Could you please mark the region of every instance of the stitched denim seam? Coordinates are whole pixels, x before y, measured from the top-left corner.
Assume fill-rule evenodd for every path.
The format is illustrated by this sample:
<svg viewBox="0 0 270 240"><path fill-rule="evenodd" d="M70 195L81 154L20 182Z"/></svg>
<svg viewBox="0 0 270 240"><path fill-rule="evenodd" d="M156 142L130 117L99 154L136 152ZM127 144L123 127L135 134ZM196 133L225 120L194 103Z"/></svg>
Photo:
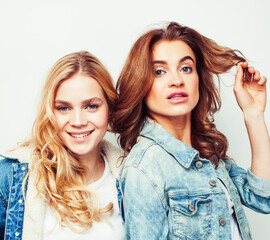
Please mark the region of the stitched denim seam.
<svg viewBox="0 0 270 240"><path fill-rule="evenodd" d="M155 184L153 180L147 175L147 173L144 168L143 168L132 166L127 167L130 168L136 169L144 175L147 180L151 185L154 191L157 195L165 211L166 209L166 205L168 204L163 204L167 202L166 201L162 201L162 198L165 199L165 196L162 197L163 194L162 194L157 185L158 184ZM159 190L160 194L158 192Z"/></svg>
<svg viewBox="0 0 270 240"><path fill-rule="evenodd" d="M0 189L0 196L1 202L2 202L4 207L7 207L8 203L8 202L5 198Z"/></svg>

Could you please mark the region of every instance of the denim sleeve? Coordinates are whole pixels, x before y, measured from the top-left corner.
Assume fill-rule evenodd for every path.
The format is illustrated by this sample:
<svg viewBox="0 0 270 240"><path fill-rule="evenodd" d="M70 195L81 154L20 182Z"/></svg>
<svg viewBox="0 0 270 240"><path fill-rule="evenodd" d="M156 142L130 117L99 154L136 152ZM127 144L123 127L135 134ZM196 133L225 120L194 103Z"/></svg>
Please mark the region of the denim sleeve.
<svg viewBox="0 0 270 240"><path fill-rule="evenodd" d="M121 186L123 197L123 212L125 221L126 235L126 239L141 240L139 239L156 240L167 239L168 231L168 223L166 211L156 190L154 187L155 183L152 182L147 176L143 169L139 169L134 167L128 167L123 170L121 181Z"/></svg>
<svg viewBox="0 0 270 240"><path fill-rule="evenodd" d="M8 158L3 158L1 159L0 160L0 240L4 239L5 226L6 220L6 213L8 204L9 194L11 184L12 174L12 163L17 162L17 160Z"/></svg>
<svg viewBox="0 0 270 240"><path fill-rule="evenodd" d="M258 212L268 214L266 213L270 213L270 179L261 178L253 174L248 168L248 172L231 161L230 166L229 174L237 189L240 195L242 203L246 206Z"/></svg>
<svg viewBox="0 0 270 240"><path fill-rule="evenodd" d="M4 197L4 196L0 188L0 240L3 240L4 238L5 227L6 211L7 205L7 201Z"/></svg>

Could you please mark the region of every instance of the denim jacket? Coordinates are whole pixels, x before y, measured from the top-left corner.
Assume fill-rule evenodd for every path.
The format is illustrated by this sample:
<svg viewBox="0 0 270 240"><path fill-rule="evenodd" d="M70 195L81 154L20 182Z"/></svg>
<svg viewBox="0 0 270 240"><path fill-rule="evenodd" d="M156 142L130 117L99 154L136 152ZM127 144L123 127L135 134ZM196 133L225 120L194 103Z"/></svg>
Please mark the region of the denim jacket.
<svg viewBox="0 0 270 240"><path fill-rule="evenodd" d="M5 234L5 240L9 240L14 239L14 240L21 239L22 233L24 209L24 200L22 192L22 184L26 174L28 170L28 163L19 163L17 159L8 158L4 158L0 163L1 174L0 177L0 196L1 200L0 215L0 240L4 239Z"/></svg>
<svg viewBox="0 0 270 240"><path fill-rule="evenodd" d="M45 213L46 207L45 200L39 196L35 185L36 173L33 171L29 177L26 192L26 201L24 201L22 190L23 181L28 171L28 167L31 157L31 153L32 149L28 148L21 148L12 154L12 156L0 159L0 240L41 240L42 236ZM102 148L106 156L109 161L110 169L115 178L118 177L118 170L116 167L117 160L122 155L122 151L118 148L114 146L107 141L103 141Z"/></svg>
<svg viewBox="0 0 270 240"><path fill-rule="evenodd" d="M242 204L260 213L270 213L270 180L260 178L254 175L250 170L246 171L238 166L231 160L221 161L217 168L208 160L200 157L197 151L176 139L158 124L148 119L143 128L139 140L128 155L120 172L119 185L122 196L120 200L122 215L125 221L127 239L145 239L149 240L156 239L205 239L218 240L231 239L230 217L227 199L218 179L225 185L233 201L236 217L243 240L252 239L248 222L243 209Z"/></svg>

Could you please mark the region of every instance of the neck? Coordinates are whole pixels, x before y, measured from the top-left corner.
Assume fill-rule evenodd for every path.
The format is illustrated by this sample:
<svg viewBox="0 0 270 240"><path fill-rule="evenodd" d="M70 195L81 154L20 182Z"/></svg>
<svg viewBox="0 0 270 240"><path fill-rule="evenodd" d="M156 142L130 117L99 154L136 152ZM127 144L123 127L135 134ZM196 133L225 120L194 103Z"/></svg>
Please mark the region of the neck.
<svg viewBox="0 0 270 240"><path fill-rule="evenodd" d="M177 139L192 147L191 138L191 114L187 115L178 117L154 117L154 120L158 123L167 131Z"/></svg>
<svg viewBox="0 0 270 240"><path fill-rule="evenodd" d="M90 184L98 180L103 175L105 167L105 163L102 157L101 156L101 151L99 146L98 148L93 151L90 153L84 156L81 156L78 158L81 164L82 163L88 169L87 178L87 184Z"/></svg>

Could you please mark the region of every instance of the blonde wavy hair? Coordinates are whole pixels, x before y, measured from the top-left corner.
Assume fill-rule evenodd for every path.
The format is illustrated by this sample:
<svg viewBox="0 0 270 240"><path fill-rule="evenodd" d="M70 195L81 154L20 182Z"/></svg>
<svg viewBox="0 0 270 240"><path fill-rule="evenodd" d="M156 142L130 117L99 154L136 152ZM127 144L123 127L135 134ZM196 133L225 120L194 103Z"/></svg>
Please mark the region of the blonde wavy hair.
<svg viewBox="0 0 270 240"><path fill-rule="evenodd" d="M85 231L92 227L93 221L101 221L105 218L106 214L112 210L112 202L104 208L99 207L97 196L86 187L86 180L87 170L65 147L59 136L56 121L53 112L56 92L62 82L70 78L77 73L85 75L94 78L101 86L105 95L109 109L111 110L116 99L116 93L109 73L97 58L86 51L82 51L69 54L58 60L51 70L47 78L43 91L40 108L32 130L32 138L21 145L26 146L34 146L30 168L24 182L24 187L29 176L33 171L37 172L35 182L38 193L46 199L47 203L59 216L61 220L60 222L61 226L66 226L75 231L80 231L74 227L74 223L79 224ZM111 121L109 117L109 125L111 125Z"/></svg>

